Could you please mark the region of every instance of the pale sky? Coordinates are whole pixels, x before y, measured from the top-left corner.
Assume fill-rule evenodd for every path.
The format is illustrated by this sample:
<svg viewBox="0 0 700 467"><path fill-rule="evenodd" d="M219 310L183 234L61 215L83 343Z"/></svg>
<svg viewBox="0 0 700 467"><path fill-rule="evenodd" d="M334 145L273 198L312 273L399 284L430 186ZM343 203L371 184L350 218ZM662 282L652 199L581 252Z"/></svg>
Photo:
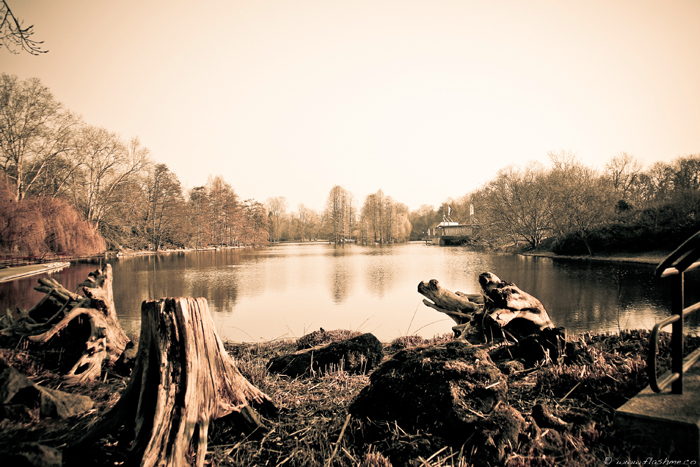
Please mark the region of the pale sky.
<svg viewBox="0 0 700 467"><path fill-rule="evenodd" d="M38 77L66 107L83 116L86 122L119 133L127 140L137 135L158 162L167 164L187 188L205 184L208 175L222 175L242 198L286 197L291 211L300 203L321 210L331 188L338 183L353 193L359 202L379 189L413 209L464 195L492 178L499 168L532 160L547 162L547 151L570 150L586 163L601 168L614 155L624 150L648 164L700 152L700 1L586 0L529 1L291 0L202 0L195 2L155 0L7 0L15 15L31 25L49 53L37 57L0 50L0 70L24 78Z"/></svg>

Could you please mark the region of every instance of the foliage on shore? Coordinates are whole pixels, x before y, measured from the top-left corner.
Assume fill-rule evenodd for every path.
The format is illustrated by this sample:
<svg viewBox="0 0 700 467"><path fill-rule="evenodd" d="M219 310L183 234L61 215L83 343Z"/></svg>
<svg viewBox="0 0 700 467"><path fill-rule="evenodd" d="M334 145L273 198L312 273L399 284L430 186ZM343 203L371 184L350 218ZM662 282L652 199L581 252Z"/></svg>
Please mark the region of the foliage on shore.
<svg viewBox="0 0 700 467"><path fill-rule="evenodd" d="M78 256L98 254L106 249L106 244L101 235L86 222L65 200L47 197L37 197L14 202L4 179L0 176L0 253L9 253L20 252L26 255L41 255L49 253L74 255Z"/></svg>
<svg viewBox="0 0 700 467"><path fill-rule="evenodd" d="M227 344L227 349L244 375L256 386L271 397L280 410L279 418L264 421L270 430L244 437L224 423L216 423L211 432L208 457L210 465L225 466L283 465L292 466L462 466L477 465L479 441L469 438L458 446L424 430L408 430L394 423L380 423L350 416L348 408L360 391L369 384L368 374L352 375L338 367L304 377L292 378L268 372L267 363L272 357L296 352L298 345L294 340L282 340L265 343ZM528 421L546 411L566 425L527 430L506 454L504 464L511 466L556 465L594 466L607 457L615 459L641 459L661 453L650 453L630 443L614 429L614 410L647 385L645 356L648 336L647 331L624 331L618 335L581 335L572 338L569 343L577 349L569 360L527 369L509 366L507 404ZM10 453L17 442L34 442L59 447L80 433L103 411L115 403L127 383L124 379L108 374L104 380L77 390L92 397L99 409L67 421L38 418L36 409L28 412L19 420L3 419L0 423L4 435L0 443L0 453ZM0 350L0 357L42 385L55 388L61 385L61 379L47 366L53 359L26 348ZM64 465L117 465L126 459L127 453L109 436L83 452L64 456ZM389 356L408 347L450 341L452 336L446 335L427 340L416 337L398 339L384 346ZM659 358L662 366L668 366L669 350L668 336L663 336ZM700 338L688 337L686 345L689 351L700 345Z"/></svg>

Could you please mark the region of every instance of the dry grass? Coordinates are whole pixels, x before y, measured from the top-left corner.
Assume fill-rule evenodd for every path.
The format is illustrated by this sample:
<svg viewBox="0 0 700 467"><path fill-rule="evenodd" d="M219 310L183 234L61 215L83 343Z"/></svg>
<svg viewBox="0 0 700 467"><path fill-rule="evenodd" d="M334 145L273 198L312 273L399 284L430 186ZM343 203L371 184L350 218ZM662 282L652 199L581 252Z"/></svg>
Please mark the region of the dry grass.
<svg viewBox="0 0 700 467"><path fill-rule="evenodd" d="M348 415L348 408L361 389L369 383L368 375L352 375L339 368L306 378L294 378L268 373L267 362L274 356L296 351L297 343L291 339L260 344L227 344L227 349L244 375L271 398L279 408L279 416L265 421L269 431L245 436L223 423L215 422L209 438L208 461L212 466L351 466L382 467L403 465L437 467L465 467L473 465L478 448L469 439L461 446L450 445L440 438L423 431L406 431L394 423L360 420ZM615 433L613 421L614 409L646 385L645 332L626 332L621 335L587 335L574 337L579 352L577 361L512 372L509 376L508 404L528 418L535 404L543 404L576 427L565 431L528 429L503 462L510 466L558 465L598 465L606 457L622 459L641 454ZM103 410L115 403L126 383L122 378L111 378L83 390L97 401L98 409L75 419L64 422L29 417L19 421L3 420L0 424L4 436L0 446L0 454L19 440L40 442L59 447L71 431L82 430ZM60 387L60 377L43 368L25 349L1 349L0 355L19 370L48 387ZM96 458L93 465L114 465L124 460L125 452L109 436L82 454ZM386 353L392 354L406 347L443 342L452 336L440 336L432 339L414 337L400 338L386 346ZM660 362L667 365L668 341L662 340ZM700 338L688 338L688 350L700 346ZM83 458L79 463L67 458L64 465L86 465Z"/></svg>

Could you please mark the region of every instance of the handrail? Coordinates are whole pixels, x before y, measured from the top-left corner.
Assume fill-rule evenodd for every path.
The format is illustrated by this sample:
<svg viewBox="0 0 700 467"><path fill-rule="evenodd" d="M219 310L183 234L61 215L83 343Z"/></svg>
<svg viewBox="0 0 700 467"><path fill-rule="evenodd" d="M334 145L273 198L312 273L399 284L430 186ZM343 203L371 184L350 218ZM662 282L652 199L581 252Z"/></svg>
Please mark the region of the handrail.
<svg viewBox="0 0 700 467"><path fill-rule="evenodd" d="M700 310L700 301L688 307L684 306L685 294L684 286L685 272L700 267L700 231L687 240L658 265L654 274L659 278L672 277L672 316L665 319L655 325L650 335L650 342L648 360L648 370L651 389L655 392L661 392L671 384L673 394L683 394L683 374L691 368L700 358L700 349L693 352L684 359L684 339L683 330L684 318L690 314ZM658 342L660 330L668 324L672 325L671 342L671 372L660 381L658 380L657 369Z"/></svg>
<svg viewBox="0 0 700 467"><path fill-rule="evenodd" d="M658 341L660 330L665 327L681 319L679 315L673 315L656 324L652 330L649 338L650 346L647 364L651 389L655 392L662 392L667 386L675 381L680 377L679 373L672 372L658 382L657 369ZM683 360L683 373L687 372L690 367L700 359L700 347ZM700 301L682 311L684 318L696 311L700 310Z"/></svg>

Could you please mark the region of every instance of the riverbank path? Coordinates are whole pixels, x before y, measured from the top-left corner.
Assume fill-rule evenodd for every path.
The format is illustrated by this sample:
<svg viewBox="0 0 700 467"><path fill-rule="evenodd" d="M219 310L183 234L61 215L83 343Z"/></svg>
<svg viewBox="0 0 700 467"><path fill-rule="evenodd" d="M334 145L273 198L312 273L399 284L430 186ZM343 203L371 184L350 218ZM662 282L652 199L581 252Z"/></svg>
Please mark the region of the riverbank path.
<svg viewBox="0 0 700 467"><path fill-rule="evenodd" d="M53 263L37 264L0 269L0 282L6 282L25 277L40 274L57 271L66 267L69 267L70 263L66 262L60 262L58 263Z"/></svg>

